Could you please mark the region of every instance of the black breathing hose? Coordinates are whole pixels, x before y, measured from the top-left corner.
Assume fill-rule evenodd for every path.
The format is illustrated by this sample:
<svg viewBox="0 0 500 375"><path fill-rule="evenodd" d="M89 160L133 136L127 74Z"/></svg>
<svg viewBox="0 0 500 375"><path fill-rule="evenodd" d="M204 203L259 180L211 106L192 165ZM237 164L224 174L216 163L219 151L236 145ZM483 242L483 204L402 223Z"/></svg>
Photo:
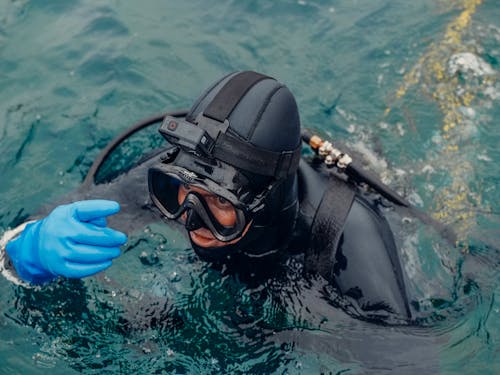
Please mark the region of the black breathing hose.
<svg viewBox="0 0 500 375"><path fill-rule="evenodd" d="M345 173L347 177L358 183L364 183L391 202L410 211L412 215L416 217L424 223L434 227L449 243L455 247L457 246L457 236L453 229L433 218L425 212L412 205L400 195L386 185L376 176L372 173L363 169L356 161L352 161L344 167L346 168L339 168ZM309 145L317 154L323 140L317 136L313 135L309 130L305 129L301 131L302 141Z"/></svg>
<svg viewBox="0 0 500 375"><path fill-rule="evenodd" d="M412 205L396 192L383 183L379 178L372 173L363 169L357 162L353 160L346 167L342 169L345 174L354 181L358 183L365 183L384 197L395 204L405 207L409 207ZM314 143L313 137L317 137L308 130L306 129L301 132L303 142L307 144L316 152L318 152L318 148ZM322 141L318 136L318 141L322 142Z"/></svg>
<svg viewBox="0 0 500 375"><path fill-rule="evenodd" d="M105 147L94 161L87 174L82 184L82 188L86 188L94 183L95 177L100 168L111 153L114 150L125 140L135 133L149 126L162 121L165 116L184 117L188 114L188 109L182 109L180 110L168 112L147 118L136 123L115 138Z"/></svg>

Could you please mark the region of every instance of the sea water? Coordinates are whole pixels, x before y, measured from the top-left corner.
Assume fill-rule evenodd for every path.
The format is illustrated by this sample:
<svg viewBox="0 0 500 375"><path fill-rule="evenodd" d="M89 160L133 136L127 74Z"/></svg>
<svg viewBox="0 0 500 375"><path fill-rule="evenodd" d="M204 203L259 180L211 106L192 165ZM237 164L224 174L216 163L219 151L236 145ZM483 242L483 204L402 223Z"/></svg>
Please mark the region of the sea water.
<svg viewBox="0 0 500 375"><path fill-rule="evenodd" d="M40 208L78 189L92 162L108 141L137 120L164 111L187 107L212 82L230 71L250 69L272 75L288 85L297 98L302 125L355 148L382 179L414 203L458 231L459 249L449 249L428 238L406 236L403 241L405 268L428 303L429 319L416 326L383 326L357 320L329 302L322 292L328 288L320 278L303 279L300 264L292 260L285 265L287 273L260 285L249 285L227 270L213 269L198 259L181 232L157 223L130 234L126 250L109 271L81 282L64 280L40 289L17 286L0 277L0 374L142 374L161 373L204 374L236 373L289 374L407 374L495 374L499 372L499 211L499 110L500 6L493 0L427 0L249 1L164 1L90 0L70 1L0 0L0 233L36 214ZM134 159L149 138L143 136L139 147L125 143L117 160Z"/></svg>

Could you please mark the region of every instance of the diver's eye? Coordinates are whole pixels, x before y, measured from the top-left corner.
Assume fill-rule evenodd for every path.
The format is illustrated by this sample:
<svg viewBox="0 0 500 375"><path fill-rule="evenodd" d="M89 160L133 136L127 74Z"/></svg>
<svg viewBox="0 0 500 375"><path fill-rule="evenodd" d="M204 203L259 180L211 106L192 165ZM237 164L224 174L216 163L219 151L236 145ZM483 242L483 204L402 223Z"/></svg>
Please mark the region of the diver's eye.
<svg viewBox="0 0 500 375"><path fill-rule="evenodd" d="M220 196L218 196L218 202L219 204L224 205L229 204L228 200L227 200L224 198Z"/></svg>

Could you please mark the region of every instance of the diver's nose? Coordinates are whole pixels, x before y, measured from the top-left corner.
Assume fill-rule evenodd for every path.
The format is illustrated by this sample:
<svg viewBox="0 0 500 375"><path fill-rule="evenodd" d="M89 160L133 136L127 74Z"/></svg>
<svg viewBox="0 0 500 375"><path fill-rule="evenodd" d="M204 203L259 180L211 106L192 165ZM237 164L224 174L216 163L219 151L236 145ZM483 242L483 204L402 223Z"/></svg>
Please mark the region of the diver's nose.
<svg viewBox="0 0 500 375"><path fill-rule="evenodd" d="M186 219L185 226L188 231L193 231L198 229L204 226L203 222L199 215L197 214L195 210L191 209L189 209L187 213L187 217Z"/></svg>

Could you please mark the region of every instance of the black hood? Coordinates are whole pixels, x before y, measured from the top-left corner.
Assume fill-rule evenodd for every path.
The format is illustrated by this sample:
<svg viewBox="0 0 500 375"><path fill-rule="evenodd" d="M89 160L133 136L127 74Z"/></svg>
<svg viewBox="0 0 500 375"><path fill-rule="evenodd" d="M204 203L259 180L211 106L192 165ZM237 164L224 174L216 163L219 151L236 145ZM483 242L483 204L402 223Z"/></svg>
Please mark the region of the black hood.
<svg viewBox="0 0 500 375"><path fill-rule="evenodd" d="M235 244L214 248L202 248L192 243L194 250L203 258L210 261L220 261L233 254L244 254L251 257L260 257L274 253L286 246L293 230L298 208L297 179L296 175L301 145L299 113L294 97L288 88L274 79L254 72L245 71L229 74L213 84L198 98L185 118L187 122L206 129L210 135L220 143L227 139L233 142L228 152L224 151L209 156L196 153L189 153L193 160L203 163L210 162L210 158L217 159L220 165L227 164L236 169L244 176L249 190L257 192L273 186L272 191L266 197L260 210L256 213L246 234ZM219 137L219 133L214 133L211 127L214 122L223 128L223 137ZM243 149L246 154L232 154L237 149ZM185 158L186 154L183 149L177 156ZM269 163L263 162L269 156ZM203 124L209 121L208 128ZM172 166L177 163L173 159ZM203 171L197 170L198 175Z"/></svg>

